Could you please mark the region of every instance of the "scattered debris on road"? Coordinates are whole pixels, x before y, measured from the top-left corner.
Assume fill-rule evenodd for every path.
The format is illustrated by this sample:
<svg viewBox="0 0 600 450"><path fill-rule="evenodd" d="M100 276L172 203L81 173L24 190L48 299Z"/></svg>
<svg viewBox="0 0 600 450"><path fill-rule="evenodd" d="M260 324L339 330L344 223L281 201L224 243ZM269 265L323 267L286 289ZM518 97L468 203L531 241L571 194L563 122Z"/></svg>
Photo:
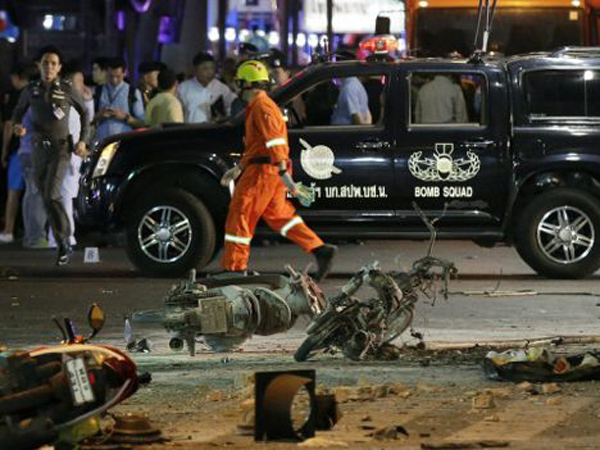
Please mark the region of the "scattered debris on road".
<svg viewBox="0 0 600 450"><path fill-rule="evenodd" d="M600 380L600 353L592 351L570 355L555 354L548 349L535 347L521 350L511 350L500 353L492 351L487 354L483 362L484 370L488 378L495 380L505 380L517 382L525 381L534 382L552 382Z"/></svg>
<svg viewBox="0 0 600 450"><path fill-rule="evenodd" d="M446 442L441 442L437 443L433 442L421 444L421 450L455 450L459 449L461 450L480 449L505 448L510 446L510 442L506 441L489 441L467 442Z"/></svg>
<svg viewBox="0 0 600 450"><path fill-rule="evenodd" d="M81 444L81 450L103 450L109 448L134 448L137 446L168 442L168 439L164 438L161 431L153 425L148 417L144 415L128 413L124 415L113 415L114 423L110 426L103 430L101 434L88 439Z"/></svg>
<svg viewBox="0 0 600 450"><path fill-rule="evenodd" d="M395 425L393 426L389 426L375 430L374 432L367 435L375 440L383 441L384 440L395 440L399 439L403 437L409 437L409 433L403 426L399 425Z"/></svg>
<svg viewBox="0 0 600 450"><path fill-rule="evenodd" d="M318 448L339 447L348 447L348 443L341 441L327 439L320 437L313 437L302 442L298 444L298 447L311 447Z"/></svg>

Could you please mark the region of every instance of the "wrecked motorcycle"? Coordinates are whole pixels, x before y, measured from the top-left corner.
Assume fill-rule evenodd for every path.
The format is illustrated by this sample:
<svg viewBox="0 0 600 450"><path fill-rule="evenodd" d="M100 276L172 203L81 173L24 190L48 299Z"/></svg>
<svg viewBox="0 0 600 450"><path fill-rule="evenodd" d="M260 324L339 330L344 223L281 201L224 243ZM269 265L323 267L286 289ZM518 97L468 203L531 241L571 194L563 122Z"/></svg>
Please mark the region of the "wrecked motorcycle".
<svg viewBox="0 0 600 450"><path fill-rule="evenodd" d="M374 356L406 330L413 321L415 305L421 295L434 300L438 290L438 282L442 282L442 295L447 298L449 278L457 273L457 269L452 262L430 256L436 236L436 230L418 207L414 205L428 228L431 236L427 255L414 262L409 272L394 271L387 273L383 272L376 263L362 267L342 289L341 293L329 299L328 307L309 326L307 330L308 336L293 355L296 361L305 361L319 351L330 351L341 350L346 357L352 360L361 360L368 356ZM366 301L353 297L364 284L376 290L377 296Z"/></svg>
<svg viewBox="0 0 600 450"><path fill-rule="evenodd" d="M0 447L13 450L26 450L58 442L65 446L72 445L100 431L99 418L109 409L135 393L138 387L138 379L135 365L129 357L118 349L101 345L92 345L88 343L104 326L105 316L100 306L92 305L87 318L93 332L86 337L76 335L71 319L64 319L64 328L57 319L53 319L63 335L63 345L44 347L27 352L21 351L0 353Z"/></svg>
<svg viewBox="0 0 600 450"><path fill-rule="evenodd" d="M132 315L132 323L161 323L172 335L169 345L172 350L181 350L186 346L192 357L196 350L196 344L200 338L212 351L221 352L230 351L237 348L253 335L267 336L289 330L301 315L315 316L324 309L326 302L324 295L316 283L305 273L296 272L292 267L286 266L287 275L221 276L197 280L193 270L190 279L175 285L164 298L164 310L139 311Z"/></svg>

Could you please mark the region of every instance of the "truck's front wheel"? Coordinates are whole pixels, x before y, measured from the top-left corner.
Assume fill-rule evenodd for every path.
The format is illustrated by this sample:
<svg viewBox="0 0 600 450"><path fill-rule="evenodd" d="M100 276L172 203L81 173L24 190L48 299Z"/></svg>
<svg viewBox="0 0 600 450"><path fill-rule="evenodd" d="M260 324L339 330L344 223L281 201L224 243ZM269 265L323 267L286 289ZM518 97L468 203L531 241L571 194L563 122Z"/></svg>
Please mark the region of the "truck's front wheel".
<svg viewBox="0 0 600 450"><path fill-rule="evenodd" d="M215 226L209 211L200 200L188 192L175 188L165 188L167 189L154 191L145 197L134 207L127 224L127 252L132 262L144 273L151 276L166 277L183 276L190 268L201 268L208 263L215 249Z"/></svg>
<svg viewBox="0 0 600 450"><path fill-rule="evenodd" d="M582 278L596 271L600 266L600 203L592 196L580 190L569 188L557 188L541 194L526 205L520 218L516 221L517 227L515 234L517 250L523 259L538 273L551 278Z"/></svg>

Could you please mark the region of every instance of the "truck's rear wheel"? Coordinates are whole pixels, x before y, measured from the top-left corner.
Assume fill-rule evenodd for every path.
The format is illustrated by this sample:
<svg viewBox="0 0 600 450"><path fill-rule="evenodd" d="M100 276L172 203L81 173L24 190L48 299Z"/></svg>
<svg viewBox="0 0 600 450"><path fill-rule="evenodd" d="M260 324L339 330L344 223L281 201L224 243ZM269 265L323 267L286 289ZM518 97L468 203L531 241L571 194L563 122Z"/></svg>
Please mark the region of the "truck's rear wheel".
<svg viewBox="0 0 600 450"><path fill-rule="evenodd" d="M526 205L521 216L517 221L515 236L517 249L522 258L538 273L551 278L582 278L596 271L600 266L600 203L592 196L583 191L571 188L557 188L541 194Z"/></svg>
<svg viewBox="0 0 600 450"><path fill-rule="evenodd" d="M214 251L216 234L213 220L208 210L200 200L188 192L178 188L168 188L160 191L154 191L145 197L134 207L127 224L127 252L132 262L144 273L151 276L166 277L183 276L190 268L201 268L208 263Z"/></svg>

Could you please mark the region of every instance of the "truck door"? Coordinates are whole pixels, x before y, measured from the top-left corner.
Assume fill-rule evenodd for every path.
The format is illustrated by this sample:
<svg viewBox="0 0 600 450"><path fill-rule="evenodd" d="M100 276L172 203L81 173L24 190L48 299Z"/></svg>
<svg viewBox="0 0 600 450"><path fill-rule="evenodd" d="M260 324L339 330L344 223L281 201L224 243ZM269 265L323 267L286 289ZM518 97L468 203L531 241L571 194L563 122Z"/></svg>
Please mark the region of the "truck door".
<svg viewBox="0 0 600 450"><path fill-rule="evenodd" d="M388 125L389 109L383 100L389 84L388 69L353 71L346 66L342 73L333 71L330 76L312 84L285 105L288 113L288 138L293 166L294 179L316 188L317 200L311 208L302 211L303 216L312 217L312 221L326 222L331 220L339 223L340 219L355 219L358 224L376 220L392 219L394 215L395 196L392 139L392 132ZM368 101L362 124L353 123L354 108L359 108Z"/></svg>
<svg viewBox="0 0 600 450"><path fill-rule="evenodd" d="M398 90L406 111L403 123L396 128L398 132L395 165L402 198L398 205L398 215L409 221L417 220L412 205L413 200L432 215L444 213L444 217L440 223L441 229L453 228L456 233L464 233L468 238L473 228L500 227L505 209L511 170L511 163L508 152L508 97L503 72L496 70L484 71L472 65L463 65L459 71L418 66L413 70L404 70L399 75L399 85L405 87Z"/></svg>

